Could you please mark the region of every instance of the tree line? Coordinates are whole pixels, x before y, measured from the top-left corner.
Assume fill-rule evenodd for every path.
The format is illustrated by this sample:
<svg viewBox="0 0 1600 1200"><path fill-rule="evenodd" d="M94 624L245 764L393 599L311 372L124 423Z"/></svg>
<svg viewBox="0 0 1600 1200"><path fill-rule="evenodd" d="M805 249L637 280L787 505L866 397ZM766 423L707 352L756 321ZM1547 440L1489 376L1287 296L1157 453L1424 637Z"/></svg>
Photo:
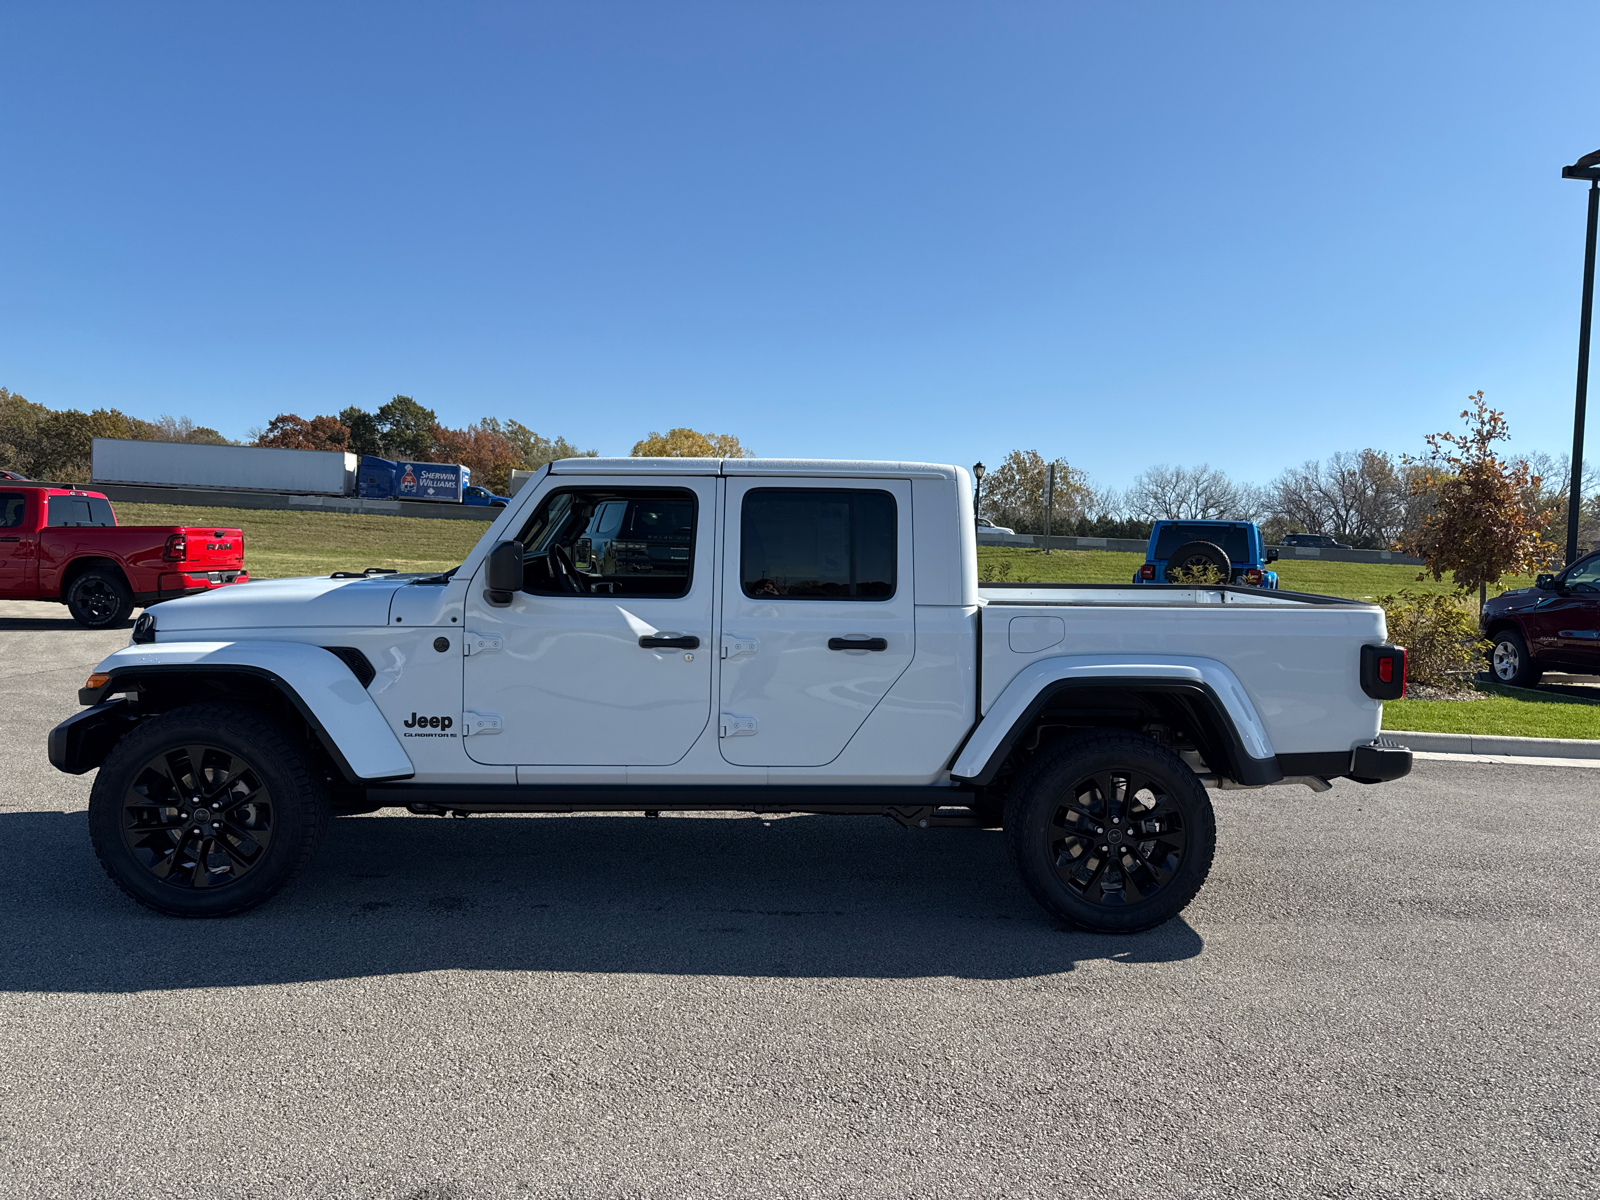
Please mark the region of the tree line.
<svg viewBox="0 0 1600 1200"><path fill-rule="evenodd" d="M411 397L398 394L371 413L353 405L336 414L304 418L292 413L279 414L265 428L253 431L253 445L289 449L341 450L403 460L461 464L471 469L473 481L497 493L508 493L512 470L533 470L559 458L597 456L597 451L580 449L563 437L547 438L517 420L486 417L459 430L442 425L434 412ZM737 436L674 428L663 434L653 432L633 445L632 456L703 457L743 457L746 453Z"/></svg>
<svg viewBox="0 0 1600 1200"><path fill-rule="evenodd" d="M410 396L397 395L371 412L349 405L336 415L302 416L281 412L264 427L251 431L249 442L235 442L187 417L162 416L154 422L132 417L114 408L53 410L0 386L0 467L34 479L84 483L91 479L93 438L104 438L352 452L415 461L460 463L471 468L474 481L497 492L507 492L512 469L533 470L554 459L597 455L594 449L581 449L563 437L545 437L518 420L487 417L458 430L441 424L435 412ZM738 437L678 427L663 433L652 432L634 444L631 454L676 457L740 457L748 455Z"/></svg>
<svg viewBox="0 0 1600 1200"><path fill-rule="evenodd" d="M31 478L65 481L87 481L90 477L92 441L96 437L213 444L230 444L217 430L195 424L191 419L162 416L155 423L129 416L113 408L85 412L77 409L53 410L0 386L0 467Z"/></svg>
<svg viewBox="0 0 1600 1200"><path fill-rule="evenodd" d="M1492 444L1510 437L1503 415L1488 408L1480 392L1461 416L1469 424L1465 433L1442 433L1427 438L1427 449L1414 455L1369 448L1339 452L1286 469L1264 486L1235 481L1215 467L1158 465L1141 472L1126 489L1096 487L1085 472L1058 458L1051 529L1059 535L1145 538L1156 520L1248 520L1258 522L1270 544L1290 533L1326 534L1360 549L1414 548L1420 558L1442 498L1468 488L1480 502L1493 489L1500 514L1488 523L1532 529L1547 546L1565 543L1570 463L1540 452L1506 458L1493 453ZM1036 450L1013 450L999 467L988 471L980 487L979 515L1023 533L1044 532L1047 460ZM1580 514L1579 541L1588 548L1600 543L1600 495L1588 493Z"/></svg>

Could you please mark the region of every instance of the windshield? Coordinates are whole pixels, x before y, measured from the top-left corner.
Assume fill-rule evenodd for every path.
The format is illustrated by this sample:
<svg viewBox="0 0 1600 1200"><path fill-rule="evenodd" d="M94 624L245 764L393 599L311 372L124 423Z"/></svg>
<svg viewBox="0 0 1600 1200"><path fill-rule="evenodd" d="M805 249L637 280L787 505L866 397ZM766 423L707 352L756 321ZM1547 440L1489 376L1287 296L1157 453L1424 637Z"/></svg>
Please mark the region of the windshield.
<svg viewBox="0 0 1600 1200"><path fill-rule="evenodd" d="M1249 549L1248 528L1244 526L1176 523L1163 527L1158 537L1154 559L1167 561L1184 544L1196 541L1209 542L1219 546L1233 563L1249 562Z"/></svg>

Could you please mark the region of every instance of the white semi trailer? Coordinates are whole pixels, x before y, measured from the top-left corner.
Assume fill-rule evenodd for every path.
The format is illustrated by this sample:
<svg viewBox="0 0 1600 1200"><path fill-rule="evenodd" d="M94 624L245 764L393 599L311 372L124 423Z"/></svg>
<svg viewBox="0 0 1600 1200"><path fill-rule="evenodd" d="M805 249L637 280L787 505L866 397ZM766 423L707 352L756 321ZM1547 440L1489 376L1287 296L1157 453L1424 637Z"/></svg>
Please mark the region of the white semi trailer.
<svg viewBox="0 0 1600 1200"><path fill-rule="evenodd" d="M92 449L92 481L97 484L120 484L338 496L355 495L357 488L358 457L355 453L95 438Z"/></svg>

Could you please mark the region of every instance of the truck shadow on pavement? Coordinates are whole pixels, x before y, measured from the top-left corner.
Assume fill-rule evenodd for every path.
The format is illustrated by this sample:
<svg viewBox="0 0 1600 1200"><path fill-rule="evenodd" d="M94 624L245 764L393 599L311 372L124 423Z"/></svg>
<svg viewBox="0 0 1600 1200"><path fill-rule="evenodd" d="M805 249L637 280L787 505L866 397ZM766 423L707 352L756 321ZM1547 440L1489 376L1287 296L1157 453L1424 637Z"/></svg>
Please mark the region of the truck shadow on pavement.
<svg viewBox="0 0 1600 1200"><path fill-rule="evenodd" d="M114 889L92 854L83 813L0 812L0 853L11 866L0 886L6 917L0 939L0 991L111 992L287 983L442 970L601 972L746 976L1005 979L1061 973L1090 958L1128 964L1177 961L1200 954L1202 938L1180 919L1142 935L1112 938L1063 930L1038 909L1015 880L997 830L905 830L884 818L792 817L778 819L603 816L431 818L385 815L337 819L308 871L275 899L242 917L217 921L176 920L149 913Z"/></svg>

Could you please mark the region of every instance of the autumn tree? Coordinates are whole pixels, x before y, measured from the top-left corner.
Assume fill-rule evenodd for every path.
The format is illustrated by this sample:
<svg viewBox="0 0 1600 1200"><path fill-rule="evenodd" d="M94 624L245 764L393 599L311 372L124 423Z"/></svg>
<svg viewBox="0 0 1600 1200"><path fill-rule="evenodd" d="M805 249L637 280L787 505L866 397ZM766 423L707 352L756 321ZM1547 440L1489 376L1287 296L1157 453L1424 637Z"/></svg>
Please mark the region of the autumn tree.
<svg viewBox="0 0 1600 1200"><path fill-rule="evenodd" d="M982 514L1001 525L1027 533L1043 533L1045 524L1045 489L1050 465L1037 450L1013 450L999 467L986 474L981 491ZM1090 510L1094 497L1084 472L1072 467L1063 459L1055 461L1056 472L1052 529L1065 532Z"/></svg>
<svg viewBox="0 0 1600 1200"><path fill-rule="evenodd" d="M596 456L596 450L582 450L563 437L545 438L517 420L509 419L503 422L490 416L479 423L483 430L505 438L515 449L518 455L517 469L533 470L549 462L567 458Z"/></svg>
<svg viewBox="0 0 1600 1200"><path fill-rule="evenodd" d="M520 466L522 461L519 451L508 439L480 424L469 424L465 430L452 429L436 424L432 431L433 442L431 454L432 461L458 463L469 468L472 474L472 482L499 494L508 494L510 471Z"/></svg>
<svg viewBox="0 0 1600 1200"><path fill-rule="evenodd" d="M743 448L738 437L730 434L701 433L688 428L672 428L664 435L653 431L645 438L635 443L630 456L641 457L741 458L749 456L749 452Z"/></svg>
<svg viewBox="0 0 1600 1200"><path fill-rule="evenodd" d="M1438 581L1448 572L1461 592L1479 591L1480 606L1488 586L1508 575L1533 573L1550 561L1554 548L1539 535L1544 522L1529 497L1538 494L1542 480L1531 472L1527 459L1505 460L1494 451L1495 443L1510 439L1503 413L1488 407L1481 390L1468 398L1473 406L1460 414L1466 430L1427 436L1430 452L1412 488L1432 505L1415 532L1401 541L1400 550L1424 560L1426 573Z"/></svg>
<svg viewBox="0 0 1600 1200"><path fill-rule="evenodd" d="M323 415L307 420L291 413L277 415L254 442L256 446L287 449L342 451L347 449L350 439L350 430L335 417Z"/></svg>

